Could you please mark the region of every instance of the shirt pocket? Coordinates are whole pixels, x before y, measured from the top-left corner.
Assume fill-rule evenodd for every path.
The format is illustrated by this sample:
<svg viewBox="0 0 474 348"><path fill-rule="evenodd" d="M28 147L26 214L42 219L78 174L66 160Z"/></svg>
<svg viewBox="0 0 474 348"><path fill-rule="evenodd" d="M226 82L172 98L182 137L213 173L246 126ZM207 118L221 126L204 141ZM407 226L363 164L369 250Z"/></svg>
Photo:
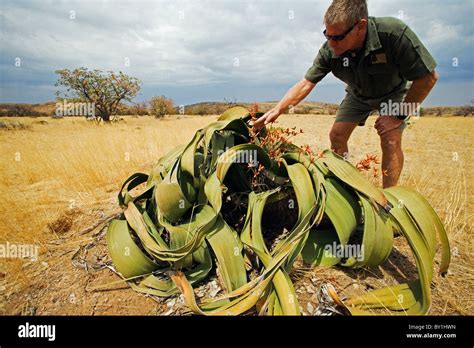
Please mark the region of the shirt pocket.
<svg viewBox="0 0 474 348"><path fill-rule="evenodd" d="M393 73L393 69L389 69L391 68L386 64L372 64L367 67L367 73L370 75L378 75L376 76L385 75L390 75Z"/></svg>
<svg viewBox="0 0 474 348"><path fill-rule="evenodd" d="M374 98L383 96L393 91L393 90L399 83L396 70L392 69L394 67L387 64L372 64L367 66L367 74L365 80L367 85L366 86L367 90L371 91L370 93Z"/></svg>

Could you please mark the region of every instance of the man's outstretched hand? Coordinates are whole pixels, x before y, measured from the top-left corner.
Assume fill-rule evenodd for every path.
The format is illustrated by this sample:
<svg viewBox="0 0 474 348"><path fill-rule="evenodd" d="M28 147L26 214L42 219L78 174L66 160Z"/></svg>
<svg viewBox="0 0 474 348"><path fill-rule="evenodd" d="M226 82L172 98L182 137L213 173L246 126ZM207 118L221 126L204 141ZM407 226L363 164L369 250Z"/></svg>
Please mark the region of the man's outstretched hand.
<svg viewBox="0 0 474 348"><path fill-rule="evenodd" d="M278 117L280 116L280 112L278 112L278 110L274 108L273 108L267 112L262 116L255 121L252 127L258 130L269 123L275 122Z"/></svg>

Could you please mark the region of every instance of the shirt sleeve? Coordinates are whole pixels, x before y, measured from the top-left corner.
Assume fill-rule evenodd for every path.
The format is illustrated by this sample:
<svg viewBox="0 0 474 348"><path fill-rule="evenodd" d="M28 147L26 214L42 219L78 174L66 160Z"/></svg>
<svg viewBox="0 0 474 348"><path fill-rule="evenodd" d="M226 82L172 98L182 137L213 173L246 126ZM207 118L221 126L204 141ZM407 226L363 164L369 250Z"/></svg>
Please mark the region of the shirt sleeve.
<svg viewBox="0 0 474 348"><path fill-rule="evenodd" d="M414 32L407 26L400 37L396 41L394 44L393 50L395 57L395 64L397 64L400 70L400 74L408 80L412 81L423 76L433 71L437 64L432 56Z"/></svg>
<svg viewBox="0 0 474 348"><path fill-rule="evenodd" d="M331 70L330 63L330 55L325 43L320 49L316 58L314 59L313 64L307 71L305 75L305 79L315 84L322 80Z"/></svg>

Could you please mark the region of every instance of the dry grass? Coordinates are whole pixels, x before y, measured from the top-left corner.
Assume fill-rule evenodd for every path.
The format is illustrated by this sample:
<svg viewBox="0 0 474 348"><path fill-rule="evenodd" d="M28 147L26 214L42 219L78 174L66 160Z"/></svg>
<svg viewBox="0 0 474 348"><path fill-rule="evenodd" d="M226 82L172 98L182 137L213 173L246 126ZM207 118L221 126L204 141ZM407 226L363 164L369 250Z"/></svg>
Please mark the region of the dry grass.
<svg viewBox="0 0 474 348"><path fill-rule="evenodd" d="M148 172L153 163L162 155L177 144L191 137L197 128L211 120L211 118L190 118L175 121L128 117L125 122L108 125L91 124L82 118L53 119L49 118L8 118L8 123L19 122L31 127L25 130L0 130L0 141L2 148L0 162L1 179L0 186L3 195L3 203L0 208L0 214L3 225L0 243L34 244L39 246L40 254L47 255L51 247L47 242L58 238L64 223L72 225L71 209L87 211L96 205L117 210L115 197L123 181L130 175L138 171ZM34 275L24 271L25 260L7 259L0 268L0 273L6 275L6 291L12 291L30 284ZM37 123L41 120L46 120L47 124Z"/></svg>
<svg viewBox="0 0 474 348"><path fill-rule="evenodd" d="M47 118L8 118L9 122L22 122L26 129L0 129L0 143L2 147L0 162L1 177L0 186L3 196L0 214L3 225L0 243L36 244L40 249L40 264L32 267L30 261L18 259L3 259L0 268L0 310L12 315L12 306L5 301L24 301L18 295L30 292L36 287L45 292L49 292L48 272L41 271L41 262L48 261L48 270L64 268L64 258L55 257L60 247L62 255L74 251L81 242L88 239L78 233L106 216L119 211L116 200L116 195L122 183L130 174L140 171L147 173L156 160L174 146L188 141L197 130L213 120L212 116L165 120L159 120L149 117L126 117L124 122L108 125L90 124L82 118L66 118L58 120ZM405 165L400 184L414 188L425 196L445 222L453 250L453 257L449 275L445 278L435 278L433 289L433 314L474 314L474 299L470 293L474 284L472 222L472 137L470 133L474 125L474 118L442 117L424 117L404 132ZM287 127L296 126L305 132L294 140L300 144L308 143L316 152L329 146L328 135L334 116L308 115L283 116L278 124ZM369 153L381 156L378 137L373 127L374 118L370 117L366 127L357 127L350 141L350 160L355 163ZM41 313L89 313L62 306L57 309L46 309ZM402 241L396 243L398 250L405 255L410 253ZM372 277L383 283L384 271Z"/></svg>

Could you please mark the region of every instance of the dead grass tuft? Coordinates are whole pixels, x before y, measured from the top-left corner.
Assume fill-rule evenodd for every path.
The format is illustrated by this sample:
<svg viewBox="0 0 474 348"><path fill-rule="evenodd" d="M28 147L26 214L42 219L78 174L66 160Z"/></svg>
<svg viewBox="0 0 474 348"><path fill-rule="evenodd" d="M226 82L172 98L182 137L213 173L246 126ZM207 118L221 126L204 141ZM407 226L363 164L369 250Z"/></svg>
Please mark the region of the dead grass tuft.
<svg viewBox="0 0 474 348"><path fill-rule="evenodd" d="M58 218L51 222L47 224L47 226L51 232L57 235L63 234L70 231L75 219L82 211L79 209L75 208L66 211L61 214Z"/></svg>

